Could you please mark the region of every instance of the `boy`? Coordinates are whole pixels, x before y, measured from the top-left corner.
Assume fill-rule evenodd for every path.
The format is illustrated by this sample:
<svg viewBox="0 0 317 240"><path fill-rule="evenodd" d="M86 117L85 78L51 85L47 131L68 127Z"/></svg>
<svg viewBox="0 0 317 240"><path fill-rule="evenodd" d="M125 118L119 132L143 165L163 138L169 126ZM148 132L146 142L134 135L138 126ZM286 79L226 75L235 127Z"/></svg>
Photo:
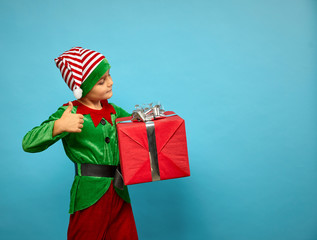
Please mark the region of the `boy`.
<svg viewBox="0 0 317 240"><path fill-rule="evenodd" d="M113 81L109 73L110 65L104 56L97 52L79 47L75 47L65 52L55 59L56 66L60 69L63 79L72 91L77 100L63 105L45 121L39 126L35 127L24 136L22 144L23 148L26 152L39 152L44 150L61 138L66 154L75 165L75 176L71 191L70 206L69 211L70 217L67 235L67 240L100 240L105 239L118 240L129 239L133 240L138 238L127 187L123 185L119 172L119 156L115 118L131 116L128 112L112 103L108 103L108 99L113 95L112 90Z"/></svg>

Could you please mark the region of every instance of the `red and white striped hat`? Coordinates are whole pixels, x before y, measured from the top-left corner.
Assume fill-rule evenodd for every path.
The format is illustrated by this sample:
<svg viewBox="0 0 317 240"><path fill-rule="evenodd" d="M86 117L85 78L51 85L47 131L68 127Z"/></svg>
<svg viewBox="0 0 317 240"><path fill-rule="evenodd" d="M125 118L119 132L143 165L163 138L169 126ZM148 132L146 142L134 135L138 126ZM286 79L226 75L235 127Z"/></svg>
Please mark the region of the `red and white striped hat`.
<svg viewBox="0 0 317 240"><path fill-rule="evenodd" d="M105 73L111 67L106 58L101 54L95 51L87 49L80 47L74 47L69 50L65 52L55 59L56 66L60 69L62 76L64 80L68 86L73 92L77 100L85 96L99 80Z"/></svg>

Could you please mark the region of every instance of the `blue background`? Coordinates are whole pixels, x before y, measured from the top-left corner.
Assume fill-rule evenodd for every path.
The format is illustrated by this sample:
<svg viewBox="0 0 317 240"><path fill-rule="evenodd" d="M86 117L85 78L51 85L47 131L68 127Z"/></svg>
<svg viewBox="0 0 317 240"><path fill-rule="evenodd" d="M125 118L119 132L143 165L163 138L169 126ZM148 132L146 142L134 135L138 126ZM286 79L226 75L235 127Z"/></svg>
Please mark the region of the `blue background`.
<svg viewBox="0 0 317 240"><path fill-rule="evenodd" d="M137 104L160 101L166 110L172 110L185 119L191 172L191 177L129 186L137 228L141 240L171 239L258 240L317 240L317 80L317 2L312 0L222 1L159 1L14 1L2 0L0 4L1 95L2 111L1 116L0 239L66 239L68 220L69 192L74 174L74 167L65 154L60 140L44 152L33 154L23 152L21 144L25 133L43 121L62 104L74 99L54 63L54 58L76 45L103 53L110 62L114 95L110 100L131 113Z"/></svg>

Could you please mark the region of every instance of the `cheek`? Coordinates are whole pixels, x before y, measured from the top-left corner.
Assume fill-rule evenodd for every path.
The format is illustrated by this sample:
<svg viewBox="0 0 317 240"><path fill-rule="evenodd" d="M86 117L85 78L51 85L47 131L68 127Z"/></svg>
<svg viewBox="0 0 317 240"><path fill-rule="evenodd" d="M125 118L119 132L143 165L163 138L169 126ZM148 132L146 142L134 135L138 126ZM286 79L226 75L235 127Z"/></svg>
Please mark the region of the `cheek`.
<svg viewBox="0 0 317 240"><path fill-rule="evenodd" d="M102 94L104 94L103 91L102 87L101 87L98 85L96 85L89 93L89 98L94 99L99 99Z"/></svg>
<svg viewBox="0 0 317 240"><path fill-rule="evenodd" d="M95 94L97 95L101 94L105 91L103 86L101 85L97 85L99 86L95 86L97 87L93 90L95 90Z"/></svg>
<svg viewBox="0 0 317 240"><path fill-rule="evenodd" d="M103 86L104 87L99 88L97 92L95 93L99 96L102 97L106 94L107 94L108 89L107 88Z"/></svg>

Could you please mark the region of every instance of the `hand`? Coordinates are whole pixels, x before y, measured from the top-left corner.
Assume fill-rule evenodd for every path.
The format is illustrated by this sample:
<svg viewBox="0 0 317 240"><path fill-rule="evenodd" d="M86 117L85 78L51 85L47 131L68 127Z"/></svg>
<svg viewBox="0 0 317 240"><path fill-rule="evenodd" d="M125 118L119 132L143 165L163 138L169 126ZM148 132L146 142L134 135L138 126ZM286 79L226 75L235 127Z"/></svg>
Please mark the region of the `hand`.
<svg viewBox="0 0 317 240"><path fill-rule="evenodd" d="M75 114L71 113L73 106L72 102L69 102L69 104L67 108L64 112L60 119L56 120L54 124L53 133L53 137L63 132L81 132L83 127L84 119L83 121L84 117L82 114Z"/></svg>

